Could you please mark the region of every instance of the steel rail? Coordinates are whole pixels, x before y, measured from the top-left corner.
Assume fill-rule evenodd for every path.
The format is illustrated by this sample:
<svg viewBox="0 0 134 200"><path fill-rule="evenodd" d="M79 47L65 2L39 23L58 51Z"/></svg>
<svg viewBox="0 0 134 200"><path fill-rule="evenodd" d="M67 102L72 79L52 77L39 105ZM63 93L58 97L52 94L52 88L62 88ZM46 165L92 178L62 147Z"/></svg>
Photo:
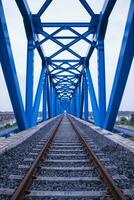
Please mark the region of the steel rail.
<svg viewBox="0 0 134 200"><path fill-rule="evenodd" d="M43 157L47 154L48 150L49 147L52 141L56 134L58 128L63 118L63 116L62 116L58 119L57 123L54 126L50 131L50 135L42 149L39 153L35 160L34 161L26 174L22 180L20 184L17 188L15 192L13 194L11 198L11 200L21 200L25 198L25 195L30 193L29 188L34 178L35 180L36 178L36 173L41 166L41 162L43 161Z"/></svg>
<svg viewBox="0 0 134 200"><path fill-rule="evenodd" d="M111 176L99 160L95 154L87 143L83 136L82 137L82 132L79 127L77 127L73 120L72 120L70 116L67 115L68 118L72 125L72 126L74 129L81 143L85 149L85 151L88 156L91 162L91 158L94 164L97 171L99 172L100 176L101 179L104 180L104 181L108 187L107 193L112 195L113 196L115 200L126 200L126 199L122 191L121 190L116 184Z"/></svg>

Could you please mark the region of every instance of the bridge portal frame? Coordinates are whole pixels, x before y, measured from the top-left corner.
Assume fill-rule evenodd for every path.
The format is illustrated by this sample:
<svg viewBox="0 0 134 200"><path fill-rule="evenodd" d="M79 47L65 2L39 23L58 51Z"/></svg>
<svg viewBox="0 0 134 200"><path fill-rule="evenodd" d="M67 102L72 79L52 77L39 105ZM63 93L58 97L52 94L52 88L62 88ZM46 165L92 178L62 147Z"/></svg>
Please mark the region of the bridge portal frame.
<svg viewBox="0 0 134 200"><path fill-rule="evenodd" d="M50 23L45 23L41 22L40 18L45 11L52 2L52 0L46 0L42 7L36 15L32 15L30 9L26 0L15 0L18 7L23 18L27 39L27 63L26 86L26 95L25 106L24 106L21 94L14 60L8 31L3 7L2 0L0 0L0 60L7 87L18 125L20 130L23 130L35 125L37 123L38 113L42 94L43 92L43 101L42 105L43 115L43 120L53 117L61 113L65 110L78 117L82 118L83 110L84 112L84 119L88 121L88 92L90 97L92 108L95 125L110 130L113 128L128 77L129 72L131 67L134 54L133 45L134 47L134 1L132 0L131 1L126 24L119 57L114 80L110 97L108 104L108 108L106 110L106 91L105 68L105 47L104 43L109 17L116 3L116 0L105 0L104 5L99 15L94 13L94 12L86 1L87 0L79 0L82 5L91 17L91 21L83 23L62 23L58 22ZM34 64L34 51L36 48L42 61L42 67L35 97L33 100L33 86ZM97 49L98 65L98 95L95 94L94 83L90 71L90 59L95 48ZM90 46L87 54L84 58L78 53L71 49L72 45L81 40L84 40L90 44ZM59 45L62 48L54 53L48 58L45 55L42 44L49 39ZM65 60L55 59L55 57L66 50L71 53L77 59ZM77 35L77 37L71 37L65 36L59 37L55 35L65 29L69 30ZM42 30L46 27L60 27L55 31L51 35ZM78 33L73 27L88 27L88 31L82 34ZM63 77L59 74L74 68L79 74L73 72L69 75ZM74 40L66 45L58 41L58 39L70 39L70 38ZM62 70L54 74L51 74L48 69L49 64L53 67L53 72L56 68ZM86 37L90 34L93 34L92 42ZM38 34L42 34L45 38L41 41L39 39ZM65 64L69 65L66 69L62 67ZM82 69L80 72L78 68L82 64ZM52 81L57 78L56 82Z"/></svg>

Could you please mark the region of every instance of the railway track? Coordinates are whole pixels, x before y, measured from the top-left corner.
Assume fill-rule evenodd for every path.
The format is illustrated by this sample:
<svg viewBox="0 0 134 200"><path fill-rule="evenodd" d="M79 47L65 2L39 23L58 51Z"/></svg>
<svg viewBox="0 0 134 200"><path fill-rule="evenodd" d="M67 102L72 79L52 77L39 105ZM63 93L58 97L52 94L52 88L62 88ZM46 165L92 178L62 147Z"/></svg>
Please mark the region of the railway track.
<svg viewBox="0 0 134 200"><path fill-rule="evenodd" d="M115 173L111 176L108 171L113 170L115 167L109 164L109 159L100 151L91 139L87 138L75 124L71 117L65 115L60 117L53 128L50 131L49 136L39 142L33 150L29 154L24 160L24 164L18 166L21 170L23 174L17 175L12 175L8 178L19 182L19 187L18 184L12 195L11 200L19 200L24 199L28 200L33 199L73 199L83 199L81 200L93 199L100 200L98 199L113 200L111 199L121 200L126 199L124 193L126 194L128 190L121 191L121 189L115 184L115 180L124 180L125 182L125 177L119 175Z"/></svg>

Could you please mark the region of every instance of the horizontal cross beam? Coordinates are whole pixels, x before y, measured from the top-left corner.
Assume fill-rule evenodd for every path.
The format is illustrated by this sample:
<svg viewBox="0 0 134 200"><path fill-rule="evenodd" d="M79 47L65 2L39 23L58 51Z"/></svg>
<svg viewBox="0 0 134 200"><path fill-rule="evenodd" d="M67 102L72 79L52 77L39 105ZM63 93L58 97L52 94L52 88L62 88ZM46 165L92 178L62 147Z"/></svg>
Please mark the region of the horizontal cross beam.
<svg viewBox="0 0 134 200"><path fill-rule="evenodd" d="M57 22L53 23L41 23L41 27L91 27L92 25L93 24L86 22L88 23L80 23L82 22L76 23L62 23Z"/></svg>

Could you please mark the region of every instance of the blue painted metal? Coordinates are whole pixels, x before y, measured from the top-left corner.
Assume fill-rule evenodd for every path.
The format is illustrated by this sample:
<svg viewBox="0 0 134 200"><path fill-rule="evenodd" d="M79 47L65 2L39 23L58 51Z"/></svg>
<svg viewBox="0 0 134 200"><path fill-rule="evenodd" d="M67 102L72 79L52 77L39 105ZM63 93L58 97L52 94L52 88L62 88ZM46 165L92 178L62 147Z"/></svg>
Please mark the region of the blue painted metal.
<svg viewBox="0 0 134 200"><path fill-rule="evenodd" d="M114 81L110 98L110 102L109 102L107 114L104 127L109 130L112 130L116 117L121 101L125 87L128 76L132 62L134 55L134 13L134 1L132 0L131 1L130 7L129 11L126 25L123 39L121 48L118 62Z"/></svg>
<svg viewBox="0 0 134 200"><path fill-rule="evenodd" d="M98 126L100 125L100 119L99 110L96 97L95 93L92 79L89 68L90 67L86 66L86 77L89 91L91 102L92 108L94 119L95 125Z"/></svg>
<svg viewBox="0 0 134 200"><path fill-rule="evenodd" d="M102 128L103 126L103 125L106 115L106 92L105 75L105 66L104 49L104 42L102 41L98 41L98 100L100 115L100 124L99 124Z"/></svg>
<svg viewBox="0 0 134 200"><path fill-rule="evenodd" d="M11 47L9 36L6 24L6 21L2 4L1 0L0 1L0 59L1 65L6 83L11 101L14 111L18 125L20 130L26 129L28 127L27 120L25 115L24 108L21 95L20 90L19 84L16 71L15 66L14 60Z"/></svg>
<svg viewBox="0 0 134 200"><path fill-rule="evenodd" d="M81 90L81 95L80 98L81 96L80 107L80 118L82 119L83 114L83 110L84 96L84 77L83 77L82 81L81 85L82 83Z"/></svg>
<svg viewBox="0 0 134 200"><path fill-rule="evenodd" d="M53 23L48 23L44 22L46 23L41 23L41 26L44 27L90 27L91 25L91 24L87 22L88 23L83 23L79 22L75 23L57 23L59 22Z"/></svg>
<svg viewBox="0 0 134 200"><path fill-rule="evenodd" d="M61 103L59 97L58 100L58 114L61 114Z"/></svg>
<svg viewBox="0 0 134 200"><path fill-rule="evenodd" d="M50 102L50 86L49 77L47 75L47 99L48 113L48 118L51 118L51 114L50 105L51 107Z"/></svg>
<svg viewBox="0 0 134 200"><path fill-rule="evenodd" d="M76 111L77 107L76 96L76 91L74 94L74 116L78 115L77 114L77 109Z"/></svg>
<svg viewBox="0 0 134 200"><path fill-rule="evenodd" d="M72 101L72 107L71 111L72 109L71 114L74 115L75 113L75 104L74 99L75 101L74 96L73 94Z"/></svg>
<svg viewBox="0 0 134 200"><path fill-rule="evenodd" d="M44 122L47 118L48 107L47 102L47 97L48 93L47 89L48 89L47 85L48 85L47 73L46 71L46 76L43 87L43 97L42 108L42 112L43 120Z"/></svg>
<svg viewBox="0 0 134 200"><path fill-rule="evenodd" d="M35 34L32 18L32 14L28 5L27 0L20 0L22 1L18 0L15 0L18 7L23 18L25 27L26 33L28 39L35 39Z"/></svg>
<svg viewBox="0 0 134 200"><path fill-rule="evenodd" d="M96 39L97 37L97 47L98 65L98 103L100 115L100 121L98 125L103 128L106 115L106 91L105 74L105 58L104 41L107 28L108 20L109 17L114 6L116 2L116 0L107 0L109 1L105 1L105 2L100 15L99 18L99 22L97 30Z"/></svg>
<svg viewBox="0 0 134 200"><path fill-rule="evenodd" d="M105 0L100 14L96 14L86 0L79 0L81 5L90 16L90 21L86 22L49 22L43 21L41 17L46 10L51 4L53 0L46 0L38 12L33 15L28 5L27 0L15 0L23 19L27 38L27 63L26 86L25 112L21 95L14 62L4 14L1 0L0 1L0 59L5 79L7 84L8 90L19 127L22 130L35 125L37 121L40 102L42 93L43 93L43 102L42 106L43 114L43 121L64 112L64 110L78 117L82 118L84 113L84 120L88 120L88 92L90 97L95 125L111 130L114 124L130 69L134 53L132 48L134 45L134 22L133 24L134 1L132 0L131 1L128 18L123 40L116 72L108 108L106 111L106 94L105 71L105 53L104 44L106 32L107 30L108 20L116 2L116 0ZM33 101L34 69L34 50L37 50L43 64L41 72L34 103ZM94 80L91 76L89 66L89 61L95 48L97 49L98 63L98 95L95 94L94 85ZM48 57L46 57L42 45L50 40L60 48L54 52ZM81 41L86 42L89 46L87 54L83 57L79 51L73 49L73 45ZM65 52L70 52L70 60L65 57L58 59L57 56L61 56ZM46 29L56 29L50 34ZM44 38L40 40L40 33ZM84 28L84 33L81 32L82 28ZM91 39L87 36L92 36L92 39ZM67 31L69 33L62 34Z"/></svg>
<svg viewBox="0 0 134 200"><path fill-rule="evenodd" d="M41 16L45 11L50 4L53 0L46 0L42 7L41 8L38 13L38 16Z"/></svg>
<svg viewBox="0 0 134 200"><path fill-rule="evenodd" d="M32 120L32 125L35 125L37 121L39 109L41 99L42 91L43 91L43 87L45 80L45 69L43 65L40 75L40 77L38 85L36 94L34 103L33 108L33 113L32 111L33 115Z"/></svg>
<svg viewBox="0 0 134 200"><path fill-rule="evenodd" d="M81 40L82 37L85 37L89 35L90 33L90 31L86 31L84 34L83 33L81 37L75 39L71 42L69 44L65 45L53 37L48 34L47 32L43 31L40 30L39 33L46 37L47 35L47 37L49 36L51 40L57 44L62 47L61 49L57 51L49 57L51 58L49 59L53 59L54 58L61 53L66 50L76 57L77 58L79 58L80 60L81 56L75 52L71 49L69 47L73 45L77 42Z"/></svg>
<svg viewBox="0 0 134 200"><path fill-rule="evenodd" d="M81 85L78 84L76 91L76 116L79 117L80 113L80 96L79 91L80 93L79 89L80 91L79 86Z"/></svg>
<svg viewBox="0 0 134 200"><path fill-rule="evenodd" d="M93 11L89 5L86 1L87 0L80 0L81 3L89 14L92 16L90 17L94 17L95 15Z"/></svg>
<svg viewBox="0 0 134 200"><path fill-rule="evenodd" d="M28 127L31 127L32 125L32 119L33 113L32 115L33 103L33 82L34 66L34 46L32 38L31 40L28 40L27 55L27 65L26 82L26 113L27 117Z"/></svg>
<svg viewBox="0 0 134 200"><path fill-rule="evenodd" d="M4 129L0 129L0 137L4 137L7 138L11 136L9 135L15 133L15 134L19 131L17 126L12 126L14 127Z"/></svg>
<svg viewBox="0 0 134 200"><path fill-rule="evenodd" d="M49 92L50 90L49 94L50 96L49 95L50 107L50 118L53 117L53 85L51 79L50 80L50 88Z"/></svg>
<svg viewBox="0 0 134 200"><path fill-rule="evenodd" d="M56 116L56 92L54 87L53 90L53 116Z"/></svg>
<svg viewBox="0 0 134 200"><path fill-rule="evenodd" d="M88 121L88 89L86 77L84 75L84 120L87 121Z"/></svg>
<svg viewBox="0 0 134 200"><path fill-rule="evenodd" d="M55 115L56 117L59 113L58 104L58 97L56 91L55 92L56 96L55 94Z"/></svg>

